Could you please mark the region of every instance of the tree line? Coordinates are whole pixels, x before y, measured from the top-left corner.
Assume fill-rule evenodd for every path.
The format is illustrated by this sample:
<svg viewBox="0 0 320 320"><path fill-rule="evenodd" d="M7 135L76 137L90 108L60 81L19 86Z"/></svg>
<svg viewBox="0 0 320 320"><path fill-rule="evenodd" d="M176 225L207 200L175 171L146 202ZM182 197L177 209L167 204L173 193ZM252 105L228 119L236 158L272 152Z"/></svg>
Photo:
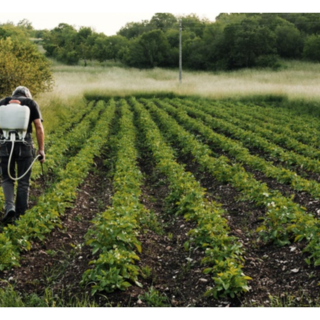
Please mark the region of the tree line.
<svg viewBox="0 0 320 320"><path fill-rule="evenodd" d="M217 16L215 22L211 22L206 19L201 19L196 15L178 16L168 13L157 13L149 20L128 23L113 36L107 36L102 33L97 33L89 27L81 27L78 31L74 27L65 23L61 23L51 31L46 30L39 33L43 41L43 45L47 55L67 64L78 64L80 59L85 61L93 59L102 62L108 60L119 61L130 67L145 68L161 67L174 68L178 66L179 56L179 29L181 20L182 32L182 55L183 67L192 70L232 70L241 68L262 67L278 68L280 59L301 59L320 62L320 14L314 13L253 13L229 14L223 13Z"/></svg>
<svg viewBox="0 0 320 320"><path fill-rule="evenodd" d="M149 20L144 20L140 22L130 22L123 26L114 36L108 36L103 33L98 33L89 27L81 27L77 29L73 26L62 22L52 30L36 30L32 27L32 23L25 19L20 21L17 25L9 22L0 25L0 93L9 93L16 84L29 85L34 92L48 91L52 87L53 81L48 60L41 54L34 43L30 42L30 38L37 38L41 43L45 51L46 56L71 65L78 64L81 59L86 64L88 60L97 60L101 62L109 60L118 61L130 67L143 68L163 67L168 68L177 68L179 63L179 28L182 27L182 60L184 69L214 71L258 67L266 67L277 68L281 65L281 59L294 59L320 62L320 13L245 13L219 14L214 22L200 18L194 14L178 16L168 13L157 13Z"/></svg>

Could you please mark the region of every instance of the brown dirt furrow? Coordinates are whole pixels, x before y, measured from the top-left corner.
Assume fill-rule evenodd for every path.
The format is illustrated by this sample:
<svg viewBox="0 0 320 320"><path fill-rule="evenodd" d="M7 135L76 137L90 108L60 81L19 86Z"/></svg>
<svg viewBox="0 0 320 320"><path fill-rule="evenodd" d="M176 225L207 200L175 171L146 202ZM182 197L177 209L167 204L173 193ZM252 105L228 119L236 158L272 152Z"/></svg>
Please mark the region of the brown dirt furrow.
<svg viewBox="0 0 320 320"><path fill-rule="evenodd" d="M256 180L260 181L267 184L268 188L279 191L282 195L289 198L293 195L293 201L306 208L308 212L312 213L316 217L320 217L320 200L316 199L307 192L294 190L291 186L287 184L283 184L279 182L275 179L267 176L261 171L255 170L247 165L243 164L246 171L253 174ZM317 174L303 171L300 167L292 168L293 172L301 175L301 177L319 182L320 180L320 176ZM208 144L211 148L216 154L225 156L229 159L234 163L238 163L239 162L227 153L217 148L213 145L209 143ZM281 167L283 164L274 162L274 165ZM263 154L261 151L257 155L263 158Z"/></svg>
<svg viewBox="0 0 320 320"><path fill-rule="evenodd" d="M84 245L85 240L84 237L89 227L92 225L90 221L100 212L105 210L106 206L110 204L112 189L111 184L107 177L101 160L97 158L96 163L95 173L91 172L88 176L83 184L79 186L77 198L73 207L66 210L65 214L61 218L62 229L56 227L43 243L34 243L30 251L22 254L21 261L21 267L1 272L0 278L14 285L15 290L28 294L34 293L42 295L46 288L50 288L59 293L70 295L82 294L83 288L78 287L83 273L88 267L88 263L92 259L90 247Z"/></svg>
<svg viewBox="0 0 320 320"><path fill-rule="evenodd" d="M205 172L201 172L197 164L193 161L191 156L179 159L186 164L186 169L195 175L201 184L207 191L208 198L216 201L222 204L223 209L227 212L227 218L231 229L230 234L237 236L244 245L245 252L244 273L254 279L249 282L251 290L239 298L239 305L244 306L270 306L271 301L270 296L275 297L286 298L290 295L295 298L294 303L308 306L319 302L318 299L320 292L318 284L320 277L320 267L309 266L304 260L307 256L302 252L305 245L303 242L295 243L283 247L279 247L271 244L266 245L258 241L256 230L260 223L260 218L265 214L265 209L258 207L247 201L240 201L238 191L228 184L222 185L209 174Z"/></svg>
<svg viewBox="0 0 320 320"><path fill-rule="evenodd" d="M146 158L140 160L140 167L145 177L141 200L147 209L154 213L160 226L161 231L147 230L146 232L142 232L139 238L142 244L142 251L139 264L142 270L150 270L149 276L142 279L143 289L137 290L135 297L132 300L133 306L142 307L150 306L144 296L149 293L151 288L157 291L159 296L163 297L162 306L181 307L193 306L204 307L229 305L231 301L215 301L211 298L204 297L204 294L212 283L211 277L203 273L204 266L200 263L204 256L203 251L199 248L193 248L192 250L186 251L183 244L188 240L188 231L195 227L195 222L186 221L183 217L167 213L165 199L169 192L168 182L165 177L158 172L151 166Z"/></svg>
<svg viewBox="0 0 320 320"><path fill-rule="evenodd" d="M306 192L293 190L291 186L287 184L280 183L274 179L266 176L261 172L248 167L244 165L245 170L253 174L256 180L267 184L268 188L273 190L277 190L284 196L289 198L293 196L293 201L306 209L308 213L312 213L316 217L320 217L320 200L316 199Z"/></svg>

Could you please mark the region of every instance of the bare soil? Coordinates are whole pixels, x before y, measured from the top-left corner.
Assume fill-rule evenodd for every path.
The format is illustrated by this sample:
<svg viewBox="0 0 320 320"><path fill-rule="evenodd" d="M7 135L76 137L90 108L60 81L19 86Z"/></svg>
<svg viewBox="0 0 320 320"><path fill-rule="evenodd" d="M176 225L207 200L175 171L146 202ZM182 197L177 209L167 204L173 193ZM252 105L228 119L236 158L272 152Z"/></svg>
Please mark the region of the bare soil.
<svg viewBox="0 0 320 320"><path fill-rule="evenodd" d="M218 201L229 214L228 219L232 234L238 237L245 247L245 262L243 270L245 274L253 278L250 282L251 290L239 298L240 305L245 306L270 306L270 296L278 298L284 303L290 296L292 299L292 303L301 306L308 306L317 304L320 291L318 284L318 280L320 275L320 267L309 266L305 261L306 255L302 252L305 246L305 242L293 243L287 246L281 247L270 244L264 244L258 241L255 231L261 222L260 218L265 214L265 209L255 206L254 203L239 200L239 193L229 184L222 185L218 182L209 174L200 171L198 165L189 157L183 160L187 164L186 170L192 172L206 190L209 198ZM268 183L269 187L277 189L284 194L288 193L293 194L300 204L308 204L310 209L314 209L318 204L317 200L312 202L316 205L309 204L310 199L309 195L305 193L295 193L286 186L279 184L273 180L262 175L256 172L256 178L261 181Z"/></svg>

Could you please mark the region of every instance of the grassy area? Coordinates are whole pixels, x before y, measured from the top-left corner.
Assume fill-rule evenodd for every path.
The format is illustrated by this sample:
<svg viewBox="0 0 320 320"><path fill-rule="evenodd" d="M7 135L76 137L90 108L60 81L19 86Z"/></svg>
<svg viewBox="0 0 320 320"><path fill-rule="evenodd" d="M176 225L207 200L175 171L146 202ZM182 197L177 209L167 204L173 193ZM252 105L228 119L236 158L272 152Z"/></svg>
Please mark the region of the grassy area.
<svg viewBox="0 0 320 320"><path fill-rule="evenodd" d="M246 69L237 71L216 73L183 71L182 76L182 83L179 82L179 70L156 69L142 70L125 67L121 64L109 61L102 64L89 61L86 68L82 62L76 66L65 66L53 60L52 70L54 74L55 82L54 90L49 93L40 94L37 98L45 119L50 119L50 123L46 124L48 131L56 125L55 118L69 108L78 108L81 104L84 93L100 96L122 96L134 94L149 94L170 93L189 96L193 95L217 99L243 99L260 100L280 98L284 107L291 108L314 115L320 115L320 106L318 106L320 99L320 64L297 61L282 61L282 68L276 71L267 69L262 70L254 69Z"/></svg>
<svg viewBox="0 0 320 320"><path fill-rule="evenodd" d="M156 69L142 70L125 67L118 63L108 61L102 64L95 62L89 62L86 68L82 62L76 66L65 66L53 60L52 70L54 74L55 82L54 90L49 93L40 94L37 98L45 119L54 119L56 114L67 108L77 107L81 102L81 98L86 91L95 95L122 96L134 94L156 94L169 92L179 95L193 95L217 99L263 99L267 97L280 97L285 100L284 106L289 107L294 104L298 107L306 103L308 108L312 113L320 100L320 64L297 61L282 61L282 68L276 71L272 70L245 69L240 71L214 73L210 72L200 72L182 71L182 83L179 83L179 70ZM50 121L49 130L55 123Z"/></svg>
<svg viewBox="0 0 320 320"><path fill-rule="evenodd" d="M320 82L320 64L296 61L283 61L283 66L279 71L269 70L246 69L237 71L216 73L183 71L181 85L179 81L179 74L177 70L158 69L142 70L131 68L125 68L116 63L110 62L103 64L92 63L84 68L83 64L76 66L67 66L56 63L52 64L56 84L52 93L41 95L41 98L53 95L62 97L76 96L86 91L96 91L116 95L133 94L137 92L172 92L183 95L199 95L212 98L236 98L253 95L284 95L291 99L320 99L320 93L318 89Z"/></svg>
<svg viewBox="0 0 320 320"><path fill-rule="evenodd" d="M12 286L8 286L8 287L4 289L0 288L0 308L11 307L9 308L16 307L14 308L20 307L24 308L29 307L35 308L36 307L44 308L45 307L70 307L74 308L83 307L100 307L95 302L90 295L84 294L81 299L72 297L66 299L60 297L49 288L47 288L42 296L40 296L34 293L30 294L22 294L15 290Z"/></svg>

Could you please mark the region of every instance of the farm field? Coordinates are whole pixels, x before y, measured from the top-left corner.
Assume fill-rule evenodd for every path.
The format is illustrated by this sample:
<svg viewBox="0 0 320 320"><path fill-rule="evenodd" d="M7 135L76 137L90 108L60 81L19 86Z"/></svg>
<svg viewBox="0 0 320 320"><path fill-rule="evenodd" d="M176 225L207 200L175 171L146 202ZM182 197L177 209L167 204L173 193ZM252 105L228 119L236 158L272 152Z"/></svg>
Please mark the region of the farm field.
<svg viewBox="0 0 320 320"><path fill-rule="evenodd" d="M30 211L14 225L0 228L0 278L7 280L0 284L2 292L0 302L2 306L17 294L15 300L18 305L47 306L99 306L146 307L150 306L195 307L319 306L320 258L320 179L319 140L320 122L318 118L280 108L274 103L246 103L238 101L173 95L130 95L120 97L108 97L89 95L78 111L68 110L68 121L61 121L46 137L47 158L43 176L39 164L33 168Z"/></svg>

